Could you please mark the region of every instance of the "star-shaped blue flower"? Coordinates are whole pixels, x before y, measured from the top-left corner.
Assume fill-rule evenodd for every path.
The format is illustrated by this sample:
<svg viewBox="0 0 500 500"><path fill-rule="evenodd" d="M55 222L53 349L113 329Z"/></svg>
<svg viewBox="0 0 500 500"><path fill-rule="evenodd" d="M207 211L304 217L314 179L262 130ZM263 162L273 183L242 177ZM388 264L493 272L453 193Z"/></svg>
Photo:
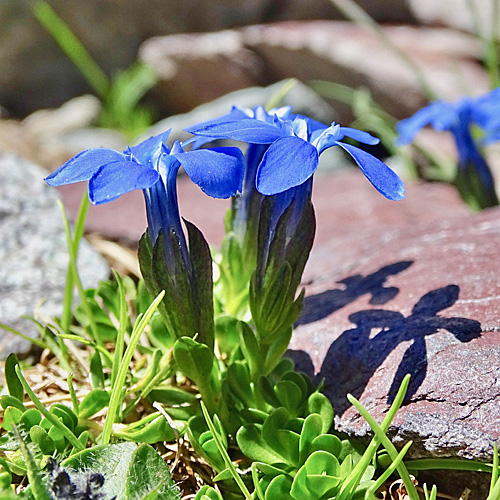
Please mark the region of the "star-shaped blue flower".
<svg viewBox="0 0 500 500"><path fill-rule="evenodd" d="M352 128L342 127L334 123L329 127L309 118L292 114L289 108L281 108L280 112L265 112L262 107L248 113L240 108L233 108L232 112L213 121L200 124L186 129L196 136L209 140L220 139L229 139L247 142L251 144L264 144L269 145L257 169L256 178L256 189L264 195L273 195L302 184L312 176L318 167L319 157L322 152L331 147L338 146L350 154L367 178L378 191L391 200L399 200L404 198L404 185L400 178L385 164L365 151L341 141L346 136L364 144L375 145L380 141L367 133Z"/></svg>
<svg viewBox="0 0 500 500"><path fill-rule="evenodd" d="M120 196L135 189L141 189L145 194L149 228L154 242L161 228L173 227L180 237L181 233L176 191L176 177L181 164L191 179L208 195L215 198L227 198L241 191L244 172L244 158L239 148L215 148L185 152L177 141L170 151L165 142L169 135L168 131L143 141L138 145L121 152L106 148L97 148L84 151L68 161L44 180L50 185L57 186L89 180L89 198L92 203L97 205L115 200Z"/></svg>
<svg viewBox="0 0 500 500"><path fill-rule="evenodd" d="M469 176L473 169L479 180L484 197L490 200L485 206L490 206L497 203L494 184L494 180L489 167L479 150L480 146L497 140L500 136L500 89L496 89L488 93L474 98L466 96L454 102L435 101L418 111L412 116L398 123L396 129L399 135L397 143L402 145L411 143L420 130L429 124L437 131L449 131L454 137L458 155L458 176ZM483 129L485 136L480 140L475 140L471 129L474 125Z"/></svg>

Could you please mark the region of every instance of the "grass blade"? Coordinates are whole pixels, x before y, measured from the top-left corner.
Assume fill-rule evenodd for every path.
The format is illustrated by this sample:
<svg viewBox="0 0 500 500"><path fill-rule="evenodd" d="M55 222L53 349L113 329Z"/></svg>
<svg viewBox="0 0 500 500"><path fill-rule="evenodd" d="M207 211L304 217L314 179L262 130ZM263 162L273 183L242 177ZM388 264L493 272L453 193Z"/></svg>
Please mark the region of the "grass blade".
<svg viewBox="0 0 500 500"><path fill-rule="evenodd" d="M111 392L109 408L105 421L102 436L102 444L108 444L111 436L112 426L115 421L119 408L125 394L124 387L126 377L135 349L144 330L163 297L166 291L162 291L155 299L144 314L139 316L131 334L130 341L122 358L120 364Z"/></svg>
<svg viewBox="0 0 500 500"><path fill-rule="evenodd" d="M33 8L33 12L36 18L40 23L50 34L54 39L62 50L79 70L86 80L100 97L103 98L107 95L110 85L108 78L98 65L84 46L69 27L52 8L47 2L41 0L34 3Z"/></svg>

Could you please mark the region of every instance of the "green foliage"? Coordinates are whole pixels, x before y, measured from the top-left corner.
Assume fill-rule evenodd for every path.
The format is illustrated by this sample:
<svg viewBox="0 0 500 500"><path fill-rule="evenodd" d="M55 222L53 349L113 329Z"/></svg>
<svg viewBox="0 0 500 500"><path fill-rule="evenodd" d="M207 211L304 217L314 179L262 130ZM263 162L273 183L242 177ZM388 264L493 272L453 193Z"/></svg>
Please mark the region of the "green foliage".
<svg viewBox="0 0 500 500"><path fill-rule="evenodd" d="M102 492L106 498L120 500L138 499L145 500L180 500L180 492L172 480L166 463L156 451L151 446L144 444L138 446L133 443L125 442L118 444L96 446L73 455L62 462L63 469L78 474L98 473L103 476Z"/></svg>
<svg viewBox="0 0 500 500"><path fill-rule="evenodd" d="M207 485L204 485L198 492L194 499L195 500L223 500L223 498L219 492L212 487Z"/></svg>
<svg viewBox="0 0 500 500"><path fill-rule="evenodd" d="M153 69L146 65L137 63L118 73L111 81L71 29L46 1L38 0L33 3L33 14L40 23L44 27L57 43L61 49L78 69L86 80L102 101L103 105L99 123L102 127L118 129L124 133L128 139L133 139L146 130L153 122L153 115L151 110L141 105L140 101L149 90L155 85L157 78Z"/></svg>
<svg viewBox="0 0 500 500"><path fill-rule="evenodd" d="M163 319L170 338L171 343L182 337L193 337L196 333L199 341L212 348L214 340L212 261L208 245L200 231L192 224L186 222L189 238L189 257L182 252L178 234L173 231L167 234L161 233L153 247L149 230L144 233L139 243L138 257L145 284L150 294L154 297L162 291L165 295L164 299L159 305L159 311ZM165 257L167 252L170 256L167 264Z"/></svg>

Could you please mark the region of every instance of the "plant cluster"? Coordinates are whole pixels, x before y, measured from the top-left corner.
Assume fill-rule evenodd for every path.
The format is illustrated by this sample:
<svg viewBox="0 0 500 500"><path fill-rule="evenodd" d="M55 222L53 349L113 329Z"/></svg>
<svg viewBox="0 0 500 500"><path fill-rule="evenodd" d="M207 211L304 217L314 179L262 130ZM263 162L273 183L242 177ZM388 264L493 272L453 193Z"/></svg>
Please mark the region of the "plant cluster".
<svg viewBox="0 0 500 500"><path fill-rule="evenodd" d="M190 128L194 138L167 147L168 131L120 152L105 148L91 149L78 154L45 179L52 186L89 181L88 199L84 198L73 234L65 220L70 259L63 314L48 324L39 324L42 337L34 342L51 352L68 374L67 385L72 407L60 402L45 405L32 390L14 355L6 363L6 390L0 402L4 410L0 446L0 477L5 499L13 495L14 489L24 498L153 499L177 499L180 495L160 454L168 454L168 443L188 441L197 459L208 464L212 476L196 494L196 499L313 500L371 498L393 472L398 471L411 500L419 498L403 459L409 444L398 453L385 434L409 384L406 378L384 422L379 427L354 398L350 398L376 434L365 450L340 437L333 428L333 408L321 391L284 356L305 295L298 287L314 239L315 221L311 197L313 175L322 151L336 146L346 150L379 193L394 201L404 198L404 184L387 165L344 139L372 145L379 141L368 133L336 124L329 126L293 113L290 108L233 108L228 114ZM137 284L119 275L95 289L83 290L75 265L88 203L105 204L134 189L143 190L149 227L139 243L139 260L143 279ZM176 188L179 167L210 197L232 198L221 253L214 259L200 229L180 218ZM246 156L238 147L201 148L219 138L247 142ZM481 469L492 471L492 492L499 490L498 464ZM76 396L85 378L91 380L84 397ZM378 460L377 450L382 445L389 460ZM77 308L72 305L74 287L81 297Z"/></svg>

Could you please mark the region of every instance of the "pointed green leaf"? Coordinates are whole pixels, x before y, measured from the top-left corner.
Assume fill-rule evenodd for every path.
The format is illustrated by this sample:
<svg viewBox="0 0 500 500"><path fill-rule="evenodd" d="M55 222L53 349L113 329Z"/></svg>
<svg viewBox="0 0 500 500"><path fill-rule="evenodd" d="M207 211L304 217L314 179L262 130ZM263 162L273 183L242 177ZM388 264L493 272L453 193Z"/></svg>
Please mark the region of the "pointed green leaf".
<svg viewBox="0 0 500 500"><path fill-rule="evenodd" d="M90 360L90 374L91 382L93 389L104 389L105 383L105 379L104 375L102 362L101 357L99 351L96 350L92 356Z"/></svg>
<svg viewBox="0 0 500 500"><path fill-rule="evenodd" d="M24 399L24 390L22 384L17 375L15 371L15 367L18 363L17 355L14 353L10 353L6 359L4 369L5 374L5 378L10 395L18 399L22 403Z"/></svg>
<svg viewBox="0 0 500 500"><path fill-rule="evenodd" d="M199 330L197 332L199 335L197 339L213 349L214 341L214 322L213 289L213 278L212 274L213 264L209 246L202 233L195 225L184 219L188 234L189 246L189 250L195 283L194 286L196 295Z"/></svg>

